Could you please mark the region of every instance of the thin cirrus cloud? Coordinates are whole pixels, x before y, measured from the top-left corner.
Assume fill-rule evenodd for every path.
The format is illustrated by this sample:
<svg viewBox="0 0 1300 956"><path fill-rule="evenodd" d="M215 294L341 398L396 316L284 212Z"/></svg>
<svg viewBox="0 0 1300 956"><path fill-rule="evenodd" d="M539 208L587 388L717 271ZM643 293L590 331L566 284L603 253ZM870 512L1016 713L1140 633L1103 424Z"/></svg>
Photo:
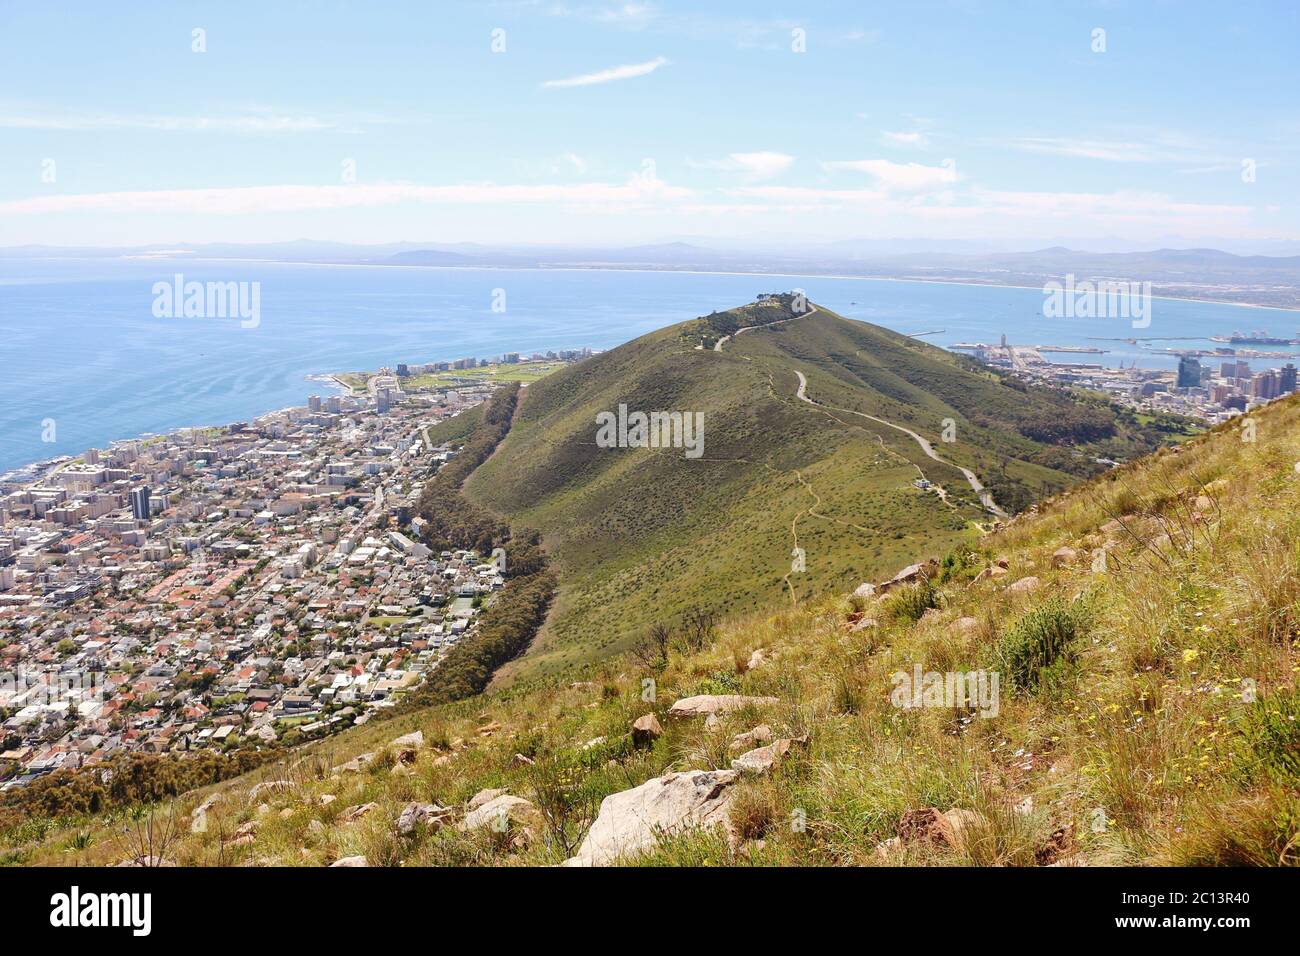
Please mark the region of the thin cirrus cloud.
<svg viewBox="0 0 1300 956"><path fill-rule="evenodd" d="M1060 137L1022 137L1012 141L1011 145L1018 150L1040 154L1092 159L1109 162L1132 163L1182 162L1205 157L1205 153L1197 148L1180 144L1170 144L1155 142L1105 140Z"/></svg>
<svg viewBox="0 0 1300 956"><path fill-rule="evenodd" d="M643 63L622 65L599 71L556 80L547 80L540 85L544 88L566 88L596 85L648 75L663 66L669 63L667 58L660 56Z"/></svg>
<svg viewBox="0 0 1300 956"><path fill-rule="evenodd" d="M831 161L821 163L822 168L828 171L849 171L863 173L873 176L880 187L887 190L910 191L944 187L956 182L957 177L954 165L949 160L935 167L919 163L897 163L883 159L873 160Z"/></svg>
<svg viewBox="0 0 1300 956"><path fill-rule="evenodd" d="M687 165L699 169L709 169L729 171L741 174L745 180L755 182L769 179L787 170L795 161L795 156L773 151L731 152L725 159L704 161L688 161Z"/></svg>
<svg viewBox="0 0 1300 956"><path fill-rule="evenodd" d="M895 145L918 147L924 147L928 145L928 138L924 132L918 131L905 132L901 131L882 131L882 137L885 141Z"/></svg>
<svg viewBox="0 0 1300 956"><path fill-rule="evenodd" d="M311 132L340 129L339 123L314 117L265 114L222 116L178 116L100 113L96 114L56 114L0 113L0 128L63 131L145 130L195 132Z"/></svg>

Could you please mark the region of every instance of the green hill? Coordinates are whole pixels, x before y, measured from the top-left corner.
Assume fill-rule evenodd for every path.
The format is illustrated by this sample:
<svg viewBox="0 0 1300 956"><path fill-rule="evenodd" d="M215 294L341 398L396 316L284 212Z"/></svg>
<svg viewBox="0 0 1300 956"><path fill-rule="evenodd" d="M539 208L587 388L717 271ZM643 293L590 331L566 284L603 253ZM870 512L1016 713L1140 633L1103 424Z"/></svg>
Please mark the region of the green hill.
<svg viewBox="0 0 1300 956"><path fill-rule="evenodd" d="M1093 457L1124 458L1154 449L1169 436L1105 402L1006 380L971 360L878 327L849 320L786 295L666 328L560 371L529 387L506 441L464 484L468 497L523 527L541 530L562 584L549 621L525 657L506 668L506 676L536 676L625 649L653 622L672 624L696 608L727 615L841 590L973 539L991 518L958 466L971 469L1009 512L1100 470ZM702 413L704 448L695 458L681 448L604 448L597 445L597 415L627 410ZM902 427L931 442L938 462ZM941 487L947 496L915 486L921 477ZM801 373L807 381L806 402L798 397ZM804 571L792 570L801 549Z"/></svg>
<svg viewBox="0 0 1300 956"><path fill-rule="evenodd" d="M254 771L217 783L239 766L196 765L179 780L166 760L205 763L201 756L138 755L106 784L100 768L58 772L0 797L0 863L110 865L145 856L180 865L553 865L579 854L586 839L628 796L676 773L714 774L712 825L669 832L642 826L645 842L626 856L626 863L751 866L753 865L1296 866L1300 842L1300 396L1251 412L1248 430L1238 421L1161 451L1046 500L971 546L950 552L925 583L866 598L840 593L670 634L662 660L648 663L630 654L586 666L581 681L568 676L383 718L282 754ZM1000 675L999 690L989 706L909 705L898 698L899 678L918 672ZM747 695L743 705L707 720L676 705L698 695ZM730 773L767 738L790 749L769 768ZM508 809L505 828L477 810L486 800Z"/></svg>

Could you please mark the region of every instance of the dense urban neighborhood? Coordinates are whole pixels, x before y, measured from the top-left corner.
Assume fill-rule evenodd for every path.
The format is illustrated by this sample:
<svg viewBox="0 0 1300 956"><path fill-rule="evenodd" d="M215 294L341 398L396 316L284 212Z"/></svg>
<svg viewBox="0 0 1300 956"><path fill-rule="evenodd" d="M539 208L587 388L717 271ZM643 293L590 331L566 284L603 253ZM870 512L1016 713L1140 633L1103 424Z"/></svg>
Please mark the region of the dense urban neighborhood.
<svg viewBox="0 0 1300 956"><path fill-rule="evenodd" d="M1178 357L1178 369L1140 368L1136 365L1113 367L1081 361L1050 360L1043 353L1105 354L1106 349L1056 346L1019 346L1008 343L1005 335L998 344L958 344L953 348L969 352L981 361L1031 380L1099 392L1116 402L1140 411L1172 413L1216 424L1297 391L1296 353L1249 347L1270 344L1273 340L1237 336L1230 339L1235 345L1203 349L1165 349L1162 354ZM1286 365L1271 361L1286 359Z"/></svg>
<svg viewBox="0 0 1300 956"><path fill-rule="evenodd" d="M125 441L0 476L0 787L15 787L53 770L92 765L124 752L165 753L295 743L364 722L421 682L452 646L474 631L477 614L503 585L503 567L491 556L464 550L433 552L421 539L426 523L416 508L425 481L457 453L450 444L431 445L426 429L483 401L497 384L489 377L435 378L440 373L489 364L469 359L366 374L361 385L247 422ZM502 364L564 360L552 353L525 358L509 354Z"/></svg>

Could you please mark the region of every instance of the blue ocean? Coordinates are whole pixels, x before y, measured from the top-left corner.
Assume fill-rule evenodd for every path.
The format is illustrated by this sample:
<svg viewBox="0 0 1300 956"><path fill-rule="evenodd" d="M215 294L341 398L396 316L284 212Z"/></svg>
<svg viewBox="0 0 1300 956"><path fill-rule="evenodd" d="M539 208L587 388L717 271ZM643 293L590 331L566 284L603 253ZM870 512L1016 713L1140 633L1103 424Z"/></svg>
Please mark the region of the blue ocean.
<svg viewBox="0 0 1300 956"><path fill-rule="evenodd" d="M1041 290L932 283L833 278L639 271L446 269L282 264L257 261L106 259L0 259L0 471L147 433L242 420L328 393L330 386L309 376L390 365L575 347L609 348L659 327L751 300L759 293L803 288L811 299L845 315L910 334L940 346L1007 337L1011 343L1101 347L1106 354L1052 356L1061 361L1165 367L1177 364L1165 347L1209 347L1208 336L1261 328L1290 338L1300 326L1296 312L1160 299L1153 301L1151 327L1135 332L1124 319L1046 319ZM186 281L260 283L260 322L246 329L237 318L156 317L154 284L173 281L179 272ZM1130 335L1171 341L1128 342ZM1259 360L1260 368L1281 360Z"/></svg>

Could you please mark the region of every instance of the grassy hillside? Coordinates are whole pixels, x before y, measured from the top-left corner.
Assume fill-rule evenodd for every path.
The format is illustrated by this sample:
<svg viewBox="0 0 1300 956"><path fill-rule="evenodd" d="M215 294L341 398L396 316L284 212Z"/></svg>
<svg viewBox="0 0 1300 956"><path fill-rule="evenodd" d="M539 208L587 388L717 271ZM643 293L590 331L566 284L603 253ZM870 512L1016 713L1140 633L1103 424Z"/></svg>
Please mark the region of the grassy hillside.
<svg viewBox="0 0 1300 956"><path fill-rule="evenodd" d="M536 677L625 649L652 623L677 621L694 607L726 615L805 600L970 542L989 518L958 468L928 458L911 436L853 413L882 417L928 438L944 460L973 469L1003 505L1013 510L1097 470L1093 457L1126 456L1155 447L1167 437L1106 404L1006 381L971 361L901 335L821 311L800 315L786 296L666 328L557 373L529 387L510 434L499 450L464 486L469 498L543 535L560 577L561 590L549 622L526 656L505 669L507 677ZM704 412L704 454L692 460L680 449L603 449L596 445L596 415L624 404L631 410ZM947 499L913 485L922 476L946 489ZM805 374L812 405L797 398L798 371ZM792 572L795 548L802 549L805 570ZM955 442L941 440L946 426Z"/></svg>
<svg viewBox="0 0 1300 956"><path fill-rule="evenodd" d="M662 662L623 656L588 666L585 679L522 687L369 725L303 748L281 761L142 813L122 810L29 823L0 835L0 856L9 863L112 863L136 853L143 824L179 820L179 834L157 850L183 864L319 865L356 855L375 865L551 865L573 854L603 799L675 770L724 768L739 751L732 738L765 723L775 738L808 738L773 769L732 783L727 829L696 830L657 840L636 862L666 864L1295 865L1300 837L1300 400L1292 398L1255 413L1254 439L1235 422L1062 493L1001 529L947 555L927 585L867 598L838 594L730 619L717 629L673 634ZM896 707L897 674L983 670L1001 678L997 712L982 716L974 707ZM504 788L537 808L530 830L461 830L467 802L483 788ZM671 719L668 708L681 697L719 692L772 697L723 715L711 728L702 717ZM402 829L397 821L411 800L449 808L447 823ZM649 712L663 725L662 737L638 748L630 733L632 721ZM417 728L424 738L400 760L387 745ZM202 831L191 833L190 812L207 801ZM371 751L379 756L359 766L347 763Z"/></svg>

